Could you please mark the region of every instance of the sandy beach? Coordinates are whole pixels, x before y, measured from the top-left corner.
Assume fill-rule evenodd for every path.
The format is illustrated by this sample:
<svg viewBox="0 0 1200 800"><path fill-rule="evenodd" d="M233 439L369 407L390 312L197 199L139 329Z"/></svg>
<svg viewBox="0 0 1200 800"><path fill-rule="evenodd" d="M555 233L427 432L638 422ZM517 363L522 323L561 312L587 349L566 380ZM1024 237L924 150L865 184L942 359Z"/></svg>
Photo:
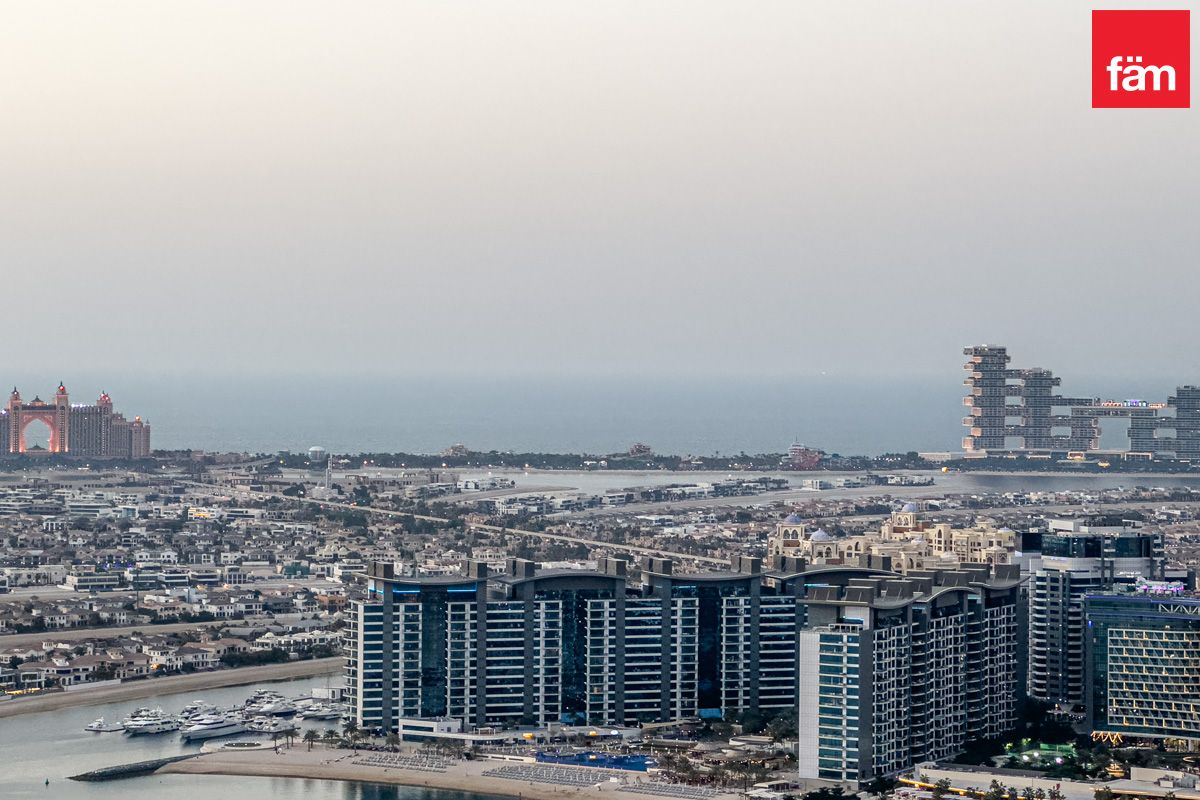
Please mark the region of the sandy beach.
<svg viewBox="0 0 1200 800"><path fill-rule="evenodd" d="M342 657L327 658L224 670L135 681L119 685L17 698L0 702L0 718L22 714L56 710L67 707L96 705L178 692L199 691L215 688L335 673L340 672L343 666Z"/></svg>
<svg viewBox="0 0 1200 800"><path fill-rule="evenodd" d="M582 787L568 786L508 779L482 774L505 764L497 761L458 761L444 772L432 772L362 764L370 752L363 750L356 756L351 751L315 746L310 753L305 745L297 744L290 749L283 748L277 753L270 748L244 752L216 751L160 768L159 773L212 774L320 779L406 785L533 800L563 800L571 797L586 800L671 800L667 797L622 791L621 787L649 781L645 774L620 770L602 770L612 780ZM713 800L732 800L736 793L717 794Z"/></svg>

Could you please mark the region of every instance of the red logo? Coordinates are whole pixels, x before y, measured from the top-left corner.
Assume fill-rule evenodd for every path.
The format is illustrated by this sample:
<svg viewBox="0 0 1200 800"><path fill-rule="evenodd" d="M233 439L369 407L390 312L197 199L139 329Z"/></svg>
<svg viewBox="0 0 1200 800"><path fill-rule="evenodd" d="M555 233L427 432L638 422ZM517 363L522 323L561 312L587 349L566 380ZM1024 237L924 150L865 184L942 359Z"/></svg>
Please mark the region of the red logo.
<svg viewBox="0 0 1200 800"><path fill-rule="evenodd" d="M1190 108L1190 12L1186 10L1093 10L1092 15L1092 108Z"/></svg>

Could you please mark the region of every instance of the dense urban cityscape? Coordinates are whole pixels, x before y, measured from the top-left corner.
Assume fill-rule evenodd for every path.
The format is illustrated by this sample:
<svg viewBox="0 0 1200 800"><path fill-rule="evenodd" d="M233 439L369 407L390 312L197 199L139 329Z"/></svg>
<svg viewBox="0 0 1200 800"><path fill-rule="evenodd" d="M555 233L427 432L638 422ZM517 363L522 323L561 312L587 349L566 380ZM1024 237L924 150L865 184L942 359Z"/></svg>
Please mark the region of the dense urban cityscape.
<svg viewBox="0 0 1200 800"><path fill-rule="evenodd" d="M964 451L844 457L799 444L774 457L661 456L644 443L607 456L529 454L541 467L455 445L436 455L248 454L151 451L148 424L115 413L107 393L93 406L74 406L60 383L53 404L10 397L0 493L0 719L96 705L110 710L85 726L89 735L178 741L178 745L77 776L92 781L152 772L266 774L408 783L537 797L563 785L698 800L731 794L821 800L859 791L902 798L1084 798L1200 796L1200 593L1200 476L1190 478L1196 409L1187 385L1163 403L1058 397L1046 369L1011 370L1003 347L969 347ZM251 684L260 688L242 703L215 707L190 693ZM1128 418L1129 447L1100 448L1101 425ZM315 679L300 697L283 695L264 681ZM178 694L192 701L175 713L135 702ZM35 422L49 427L49 448L26 447L26 428Z"/></svg>
<svg viewBox="0 0 1200 800"><path fill-rule="evenodd" d="M1200 800L1200 354L1194 342L1200 136L1192 110L1190 11L1038 2L627 0L506 0L502 3L62 0L5 6L1 205L5 341L0 408L0 800Z"/></svg>

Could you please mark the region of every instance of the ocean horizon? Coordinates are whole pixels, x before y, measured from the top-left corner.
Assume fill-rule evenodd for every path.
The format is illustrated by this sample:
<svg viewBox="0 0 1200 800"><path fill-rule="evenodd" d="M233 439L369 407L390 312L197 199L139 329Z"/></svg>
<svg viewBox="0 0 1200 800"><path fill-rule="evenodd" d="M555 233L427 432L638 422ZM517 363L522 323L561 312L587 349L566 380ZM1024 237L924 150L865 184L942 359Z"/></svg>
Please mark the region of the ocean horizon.
<svg viewBox="0 0 1200 800"><path fill-rule="evenodd" d="M74 403L92 403L101 390L111 393L117 411L150 421L155 449L199 449L208 451L299 452L317 444L334 453L387 452L436 453L457 442L477 451L613 453L623 451L638 441L663 454L694 455L784 452L794 441L842 455L958 449L964 432L961 375L952 373L938 379L787 377L646 378L640 377L417 376L406 378L370 375L256 376L191 373L156 376L110 373L103 375L26 376L15 381L26 398L50 396L59 379L65 380ZM1174 384L1148 381L1139 389L1107 381L1077 382L1071 390L1108 397L1166 399Z"/></svg>

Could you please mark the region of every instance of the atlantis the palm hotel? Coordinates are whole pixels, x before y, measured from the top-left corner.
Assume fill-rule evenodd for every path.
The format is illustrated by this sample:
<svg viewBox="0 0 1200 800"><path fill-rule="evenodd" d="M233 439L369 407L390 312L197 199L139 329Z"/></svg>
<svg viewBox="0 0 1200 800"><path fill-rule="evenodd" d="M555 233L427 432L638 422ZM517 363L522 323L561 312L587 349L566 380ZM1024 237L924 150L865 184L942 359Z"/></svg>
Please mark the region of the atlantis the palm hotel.
<svg viewBox="0 0 1200 800"><path fill-rule="evenodd" d="M941 553L878 554L868 546L841 556L825 549L828 538L791 518L778 526L768 561L738 556L727 571L685 574L669 559L649 558L639 565L616 558L601 559L591 570L541 570L533 562L511 559L502 574L470 561L458 577L399 576L391 563L372 563L366 575L368 598L351 606L345 641L348 705L360 727L413 734L423 731L528 730L557 723L613 726L689 719L764 716L795 710L805 731L798 751L800 776L858 783L905 770L915 763L950 756L972 738L997 736L1013 727L1017 703L1018 570L999 549L981 548L977 564ZM888 536L924 535L914 508L907 508L887 522Z"/></svg>

